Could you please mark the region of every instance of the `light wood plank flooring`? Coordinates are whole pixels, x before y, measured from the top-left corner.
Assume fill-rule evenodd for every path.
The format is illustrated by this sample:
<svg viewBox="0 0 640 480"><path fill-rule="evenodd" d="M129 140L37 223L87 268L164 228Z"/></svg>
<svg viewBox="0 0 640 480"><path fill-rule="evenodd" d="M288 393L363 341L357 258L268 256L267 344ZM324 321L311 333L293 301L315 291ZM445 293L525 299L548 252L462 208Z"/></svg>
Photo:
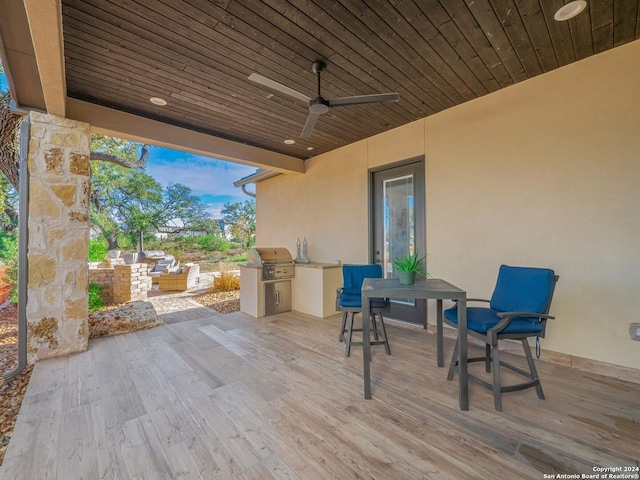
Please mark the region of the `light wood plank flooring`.
<svg viewBox="0 0 640 480"><path fill-rule="evenodd" d="M179 322L145 331L91 341L88 352L37 363L0 476L1 480L86 479L424 479L543 479L545 474L591 474L595 466L638 466L640 452L640 385L573 370L541 361L537 363L548 400L540 401L533 390L504 395L504 412L494 412L491 394L479 386L470 384L470 412L460 412L457 407L457 382L446 381L446 370L435 366L435 336L423 330L387 322L392 354L386 357L382 347L374 347L372 370L373 400L363 400L361 348L356 348L349 359L344 356L344 345L337 342L339 317L322 320L293 312L257 320L242 314L218 315L205 308ZM452 340L446 340L446 354L451 355ZM471 365L474 372L483 370L480 364Z"/></svg>

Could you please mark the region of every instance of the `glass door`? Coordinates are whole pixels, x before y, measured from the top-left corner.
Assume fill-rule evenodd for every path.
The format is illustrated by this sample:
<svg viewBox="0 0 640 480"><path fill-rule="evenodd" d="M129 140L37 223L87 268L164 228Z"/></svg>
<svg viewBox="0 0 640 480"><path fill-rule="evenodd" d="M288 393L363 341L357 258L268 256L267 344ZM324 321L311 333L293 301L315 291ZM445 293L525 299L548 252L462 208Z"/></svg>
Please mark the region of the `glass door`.
<svg viewBox="0 0 640 480"><path fill-rule="evenodd" d="M424 159L372 172L372 210L371 214L372 244L372 262L382 264L385 278L395 278L394 259L406 255L412 255L417 252L419 256L425 256L425 224ZM417 324L426 325L426 300L392 299L390 317Z"/></svg>

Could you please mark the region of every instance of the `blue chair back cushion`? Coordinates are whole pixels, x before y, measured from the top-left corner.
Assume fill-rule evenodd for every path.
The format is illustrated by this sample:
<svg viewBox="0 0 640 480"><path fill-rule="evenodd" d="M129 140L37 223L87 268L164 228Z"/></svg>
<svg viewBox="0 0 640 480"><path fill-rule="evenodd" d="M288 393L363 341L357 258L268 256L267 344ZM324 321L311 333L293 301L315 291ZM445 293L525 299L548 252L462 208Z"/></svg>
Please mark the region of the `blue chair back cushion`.
<svg viewBox="0 0 640 480"><path fill-rule="evenodd" d="M523 312L546 313L553 291L554 277L554 271L550 269L525 267L516 267L501 265L496 285L490 303L492 309L502 312Z"/></svg>
<svg viewBox="0 0 640 480"><path fill-rule="evenodd" d="M370 265L343 265L343 292L349 295L356 295L360 296L363 282L365 278L382 278L382 266L379 264L372 264Z"/></svg>
<svg viewBox="0 0 640 480"><path fill-rule="evenodd" d="M362 284L365 278L382 278L382 266L378 264L372 264L368 265L343 265L343 291L340 297L339 303L341 307L358 308L362 308L361 293ZM379 298L371 298L370 308L383 308L387 305L385 299Z"/></svg>
<svg viewBox="0 0 640 480"><path fill-rule="evenodd" d="M555 274L553 270L548 269L525 267L514 267L502 265L499 271L497 282L490 303L490 308L472 307L467 307L467 328L480 333L485 333L500 321L498 313L503 312L520 312L543 313L547 312L552 294ZM515 317L501 333L535 333L542 332L544 327L537 317ZM458 324L458 316L457 305L444 312L445 317L453 323Z"/></svg>

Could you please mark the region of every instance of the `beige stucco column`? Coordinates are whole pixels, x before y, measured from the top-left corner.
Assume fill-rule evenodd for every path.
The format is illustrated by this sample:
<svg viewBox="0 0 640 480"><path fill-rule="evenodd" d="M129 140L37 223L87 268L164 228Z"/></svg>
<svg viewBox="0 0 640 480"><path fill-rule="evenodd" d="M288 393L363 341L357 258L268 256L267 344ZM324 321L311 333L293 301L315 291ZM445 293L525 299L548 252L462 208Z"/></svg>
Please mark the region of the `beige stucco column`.
<svg viewBox="0 0 640 480"><path fill-rule="evenodd" d="M89 161L90 143L90 125L50 115L31 113L31 136L29 144L28 168L30 175L29 187L28 288L27 314L28 330L27 340L28 350L29 363L45 358L86 350L88 345L88 261L90 169Z"/></svg>

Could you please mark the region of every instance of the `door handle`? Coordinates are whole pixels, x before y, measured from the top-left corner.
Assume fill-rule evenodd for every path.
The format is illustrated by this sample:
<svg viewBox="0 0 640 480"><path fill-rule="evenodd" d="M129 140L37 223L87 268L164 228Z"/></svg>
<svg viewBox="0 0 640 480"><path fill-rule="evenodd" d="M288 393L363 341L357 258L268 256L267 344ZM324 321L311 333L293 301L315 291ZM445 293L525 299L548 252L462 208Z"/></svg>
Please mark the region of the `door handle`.
<svg viewBox="0 0 640 480"><path fill-rule="evenodd" d="M278 291L275 292L276 301L276 305L279 305L280 303L280 292Z"/></svg>

